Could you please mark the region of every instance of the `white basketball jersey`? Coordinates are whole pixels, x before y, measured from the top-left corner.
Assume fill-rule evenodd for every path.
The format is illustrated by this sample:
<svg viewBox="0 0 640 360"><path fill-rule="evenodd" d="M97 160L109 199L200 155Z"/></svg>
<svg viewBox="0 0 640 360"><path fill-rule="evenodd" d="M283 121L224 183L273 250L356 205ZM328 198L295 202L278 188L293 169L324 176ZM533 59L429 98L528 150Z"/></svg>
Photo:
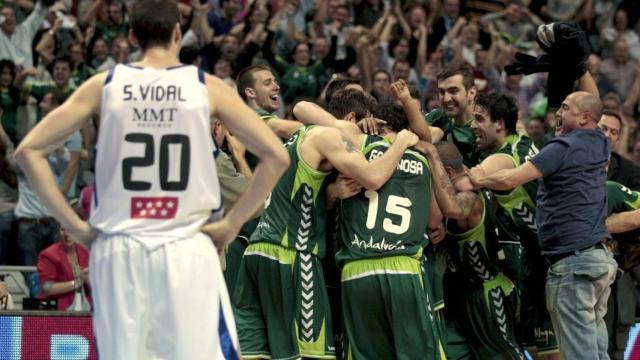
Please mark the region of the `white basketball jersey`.
<svg viewBox="0 0 640 360"><path fill-rule="evenodd" d="M167 242L194 236L212 213L222 207L214 156L215 146L212 139L209 117L209 101L203 73L193 66L181 66L164 69L142 68L129 65L118 65L108 74L103 90L99 137L97 142L95 190L92 205L90 224L105 234L127 234L152 249Z"/></svg>

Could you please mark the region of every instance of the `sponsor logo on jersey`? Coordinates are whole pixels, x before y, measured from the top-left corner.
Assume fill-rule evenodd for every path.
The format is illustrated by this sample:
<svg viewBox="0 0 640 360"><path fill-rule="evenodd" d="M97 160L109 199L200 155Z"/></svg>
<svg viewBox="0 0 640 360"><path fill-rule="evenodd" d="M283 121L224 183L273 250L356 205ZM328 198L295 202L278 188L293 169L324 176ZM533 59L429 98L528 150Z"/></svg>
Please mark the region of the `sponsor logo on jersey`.
<svg viewBox="0 0 640 360"><path fill-rule="evenodd" d="M131 197L131 219L138 219L143 218L148 219L170 219L175 218L179 205L177 197Z"/></svg>
<svg viewBox="0 0 640 360"><path fill-rule="evenodd" d="M402 158L399 162L396 168L396 170L412 174L422 175L424 171L423 167L423 163L420 161ZM385 153L375 149L371 151L368 161L372 161Z"/></svg>
<svg viewBox="0 0 640 360"><path fill-rule="evenodd" d="M399 239L395 244L387 243L385 238L378 242L374 242L373 238L370 237L369 241L359 239L357 235L354 234L354 238L350 245L363 249L361 250L374 249L385 251L402 250L406 248Z"/></svg>

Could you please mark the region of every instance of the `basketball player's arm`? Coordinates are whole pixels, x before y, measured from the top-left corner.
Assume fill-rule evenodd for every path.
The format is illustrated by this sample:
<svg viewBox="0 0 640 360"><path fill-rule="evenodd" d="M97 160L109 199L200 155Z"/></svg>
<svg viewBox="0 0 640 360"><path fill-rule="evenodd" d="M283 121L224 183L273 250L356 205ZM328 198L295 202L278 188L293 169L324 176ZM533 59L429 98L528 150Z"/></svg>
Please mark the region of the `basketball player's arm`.
<svg viewBox="0 0 640 360"><path fill-rule="evenodd" d="M99 110L103 85L107 73L102 73L94 76L86 82L72 94L70 98L50 113L28 133L16 151L15 157L29 180L32 187L43 204L50 210L52 214L68 232L79 240L89 240L91 236L91 230L88 224L80 218L68 203L64 194L60 191L47 160L46 155L64 143L72 133L83 127L93 113Z"/></svg>
<svg viewBox="0 0 640 360"><path fill-rule="evenodd" d="M361 143L363 133L357 125L348 121L338 119L318 105L314 103L306 101L300 101L294 106L293 111L294 116L305 124L313 124L338 129L348 138L351 143L357 146Z"/></svg>
<svg viewBox="0 0 640 360"><path fill-rule="evenodd" d="M480 174L473 174L469 173L469 178L474 185L481 188L484 187L494 190L509 190L534 180L542 177L543 173L530 161L528 161L516 168L500 170L494 173Z"/></svg>
<svg viewBox="0 0 640 360"><path fill-rule="evenodd" d="M280 119L276 117L273 117L265 121L272 131L277 135L282 138L287 139L289 138L302 127L305 125L298 121L292 120Z"/></svg>
<svg viewBox="0 0 640 360"><path fill-rule="evenodd" d="M337 129L329 128L323 128L318 135L313 137L314 146L319 153L325 158L339 171L347 177L353 179L369 190L376 190L383 186L393 174L405 150L417 142L417 136L409 131L405 130L399 133L391 147L381 156L370 162L356 149L346 136Z"/></svg>
<svg viewBox="0 0 640 360"><path fill-rule="evenodd" d="M466 219L471 215L473 210L477 208L478 199L475 193L466 191L457 193L443 165L437 150L432 144L423 144L425 148L425 152L430 164L432 179L433 192L442 213L446 217L456 219Z"/></svg>
<svg viewBox="0 0 640 360"><path fill-rule="evenodd" d="M259 116L242 101L235 91L222 81L212 76L206 75L206 81L212 111L235 137L246 146L249 151L259 157L260 161L254 171L248 187L222 221L207 225L202 229L212 237L219 249L223 248L225 244L234 239L240 228L263 203L279 178L289 165L289 158L285 149L280 141Z"/></svg>
<svg viewBox="0 0 640 360"><path fill-rule="evenodd" d="M400 102L406 115L410 125L410 128L421 140L432 143L436 143L444 137L444 132L438 127L429 126L424 119L424 117L420 109L419 102L411 96L410 92L404 80L400 80L393 83L390 88L390 93L396 101Z"/></svg>
<svg viewBox="0 0 640 360"><path fill-rule="evenodd" d="M636 209L631 211L623 212L610 215L606 220L606 223L608 231L613 234L618 233L622 233L634 230L640 228L640 209Z"/></svg>
<svg viewBox="0 0 640 360"><path fill-rule="evenodd" d="M390 89L390 93L393 98L400 103L409 121L410 127L421 140L432 143L431 132L422 115L418 101L412 98L409 90L404 80L401 79L391 84Z"/></svg>
<svg viewBox="0 0 640 360"><path fill-rule="evenodd" d="M482 186L477 186L471 178L475 179L483 177L487 174L492 174L497 172L501 170L510 169L514 169L514 164L512 159L508 155L504 154L492 154L476 166L472 168L468 171L468 175L474 187L474 190L478 190L482 188Z"/></svg>

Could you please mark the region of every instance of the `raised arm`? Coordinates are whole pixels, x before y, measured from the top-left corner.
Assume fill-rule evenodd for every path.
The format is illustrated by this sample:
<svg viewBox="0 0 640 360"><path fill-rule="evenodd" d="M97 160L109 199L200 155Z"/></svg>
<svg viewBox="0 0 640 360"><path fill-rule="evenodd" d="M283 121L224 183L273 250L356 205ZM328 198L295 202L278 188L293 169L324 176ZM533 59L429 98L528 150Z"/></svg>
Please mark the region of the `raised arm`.
<svg viewBox="0 0 640 360"><path fill-rule="evenodd" d="M391 147L381 156L369 162L353 145L346 136L336 129L328 128L319 129L319 131L316 136L311 137L313 144L319 153L331 163L335 168L347 177L352 178L366 188L372 190L376 190L383 186L393 174L405 150L409 147L414 145L418 140L417 136L409 131L405 130L399 133Z"/></svg>
<svg viewBox="0 0 640 360"><path fill-rule="evenodd" d="M420 109L419 103L411 97L410 92L404 80L400 80L393 83L390 89L390 93L396 101L400 102L409 121L411 130L422 140L431 143L432 141L430 128L426 123Z"/></svg>
<svg viewBox="0 0 640 360"><path fill-rule="evenodd" d="M35 49L38 54L44 59L47 64L54 60L55 54L54 55L55 40L55 35L61 27L63 22L61 18L57 18L54 23L52 27L47 31L42 34L42 36Z"/></svg>
<svg viewBox="0 0 640 360"><path fill-rule="evenodd" d="M100 107L102 89L107 73L101 73L91 78L72 94L70 98L57 108L48 114L35 128L28 133L16 151L15 157L22 169L29 179L33 189L46 207L50 210L52 214L68 232L79 240L89 240L92 236L92 231L88 224L80 218L67 202L66 198L58 188L56 181L45 156L61 145L74 132L80 129Z"/></svg>
<svg viewBox="0 0 640 360"><path fill-rule="evenodd" d="M596 97L600 97L598 88L594 80L589 72L590 71L586 71L584 75L579 79L578 80L578 90L587 92L592 94L596 96Z"/></svg>
<svg viewBox="0 0 640 360"><path fill-rule="evenodd" d="M43 22L48 12L48 7L43 5L41 1L38 1L30 15L25 19L23 23L17 25L26 29L28 33L28 37L30 42L32 41Z"/></svg>

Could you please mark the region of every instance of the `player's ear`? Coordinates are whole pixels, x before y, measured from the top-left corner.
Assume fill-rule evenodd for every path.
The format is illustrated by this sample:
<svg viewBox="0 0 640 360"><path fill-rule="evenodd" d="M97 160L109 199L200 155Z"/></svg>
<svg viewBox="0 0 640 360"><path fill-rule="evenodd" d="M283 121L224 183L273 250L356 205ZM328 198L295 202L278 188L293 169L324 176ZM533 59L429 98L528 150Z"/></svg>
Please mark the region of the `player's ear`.
<svg viewBox="0 0 640 360"><path fill-rule="evenodd" d="M477 89L475 85L468 90L468 98L471 104L475 102L475 98L477 94Z"/></svg>
<svg viewBox="0 0 640 360"><path fill-rule="evenodd" d="M353 123L357 123L358 120L355 112L350 112L346 114L345 120L346 120Z"/></svg>
<svg viewBox="0 0 640 360"><path fill-rule="evenodd" d="M256 93L254 89L252 88L247 87L244 91L245 91L245 95L250 98L254 98L256 97Z"/></svg>
<svg viewBox="0 0 640 360"><path fill-rule="evenodd" d="M182 35L181 28L179 23L176 23L173 33L173 39L174 43L179 44L181 44L182 40Z"/></svg>

